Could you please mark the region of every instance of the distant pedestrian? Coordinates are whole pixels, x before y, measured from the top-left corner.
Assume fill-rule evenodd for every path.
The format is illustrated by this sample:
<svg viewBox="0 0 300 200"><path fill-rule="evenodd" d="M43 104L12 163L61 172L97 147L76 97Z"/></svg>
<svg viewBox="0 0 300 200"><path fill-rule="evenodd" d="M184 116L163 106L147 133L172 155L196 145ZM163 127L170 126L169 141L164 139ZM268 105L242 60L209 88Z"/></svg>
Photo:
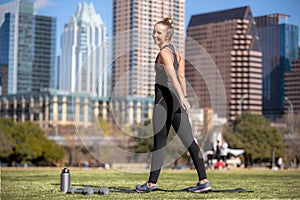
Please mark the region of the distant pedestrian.
<svg viewBox="0 0 300 200"><path fill-rule="evenodd" d="M277 162L279 170L280 169L284 168L283 167L283 161L282 157L280 157Z"/></svg>
<svg viewBox="0 0 300 200"><path fill-rule="evenodd" d="M211 168L213 165L213 159L214 149L213 149L211 150L210 150L206 152L207 158L207 168Z"/></svg>
<svg viewBox="0 0 300 200"><path fill-rule="evenodd" d="M221 151L220 142L221 141L217 140L216 149L216 157L218 163L221 159Z"/></svg>
<svg viewBox="0 0 300 200"><path fill-rule="evenodd" d="M223 140L221 145L220 148L220 155L221 159L225 164L225 166L227 166L227 162L228 148L228 144Z"/></svg>

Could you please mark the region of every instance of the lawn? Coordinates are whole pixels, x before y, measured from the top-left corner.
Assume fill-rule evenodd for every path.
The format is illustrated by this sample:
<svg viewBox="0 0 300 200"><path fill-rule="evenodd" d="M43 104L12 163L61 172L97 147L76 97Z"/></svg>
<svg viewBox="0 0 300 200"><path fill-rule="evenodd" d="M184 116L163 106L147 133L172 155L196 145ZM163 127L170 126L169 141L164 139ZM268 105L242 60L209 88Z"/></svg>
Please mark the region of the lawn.
<svg viewBox="0 0 300 200"><path fill-rule="evenodd" d="M140 194L128 194L111 192L108 196L98 195L88 196L77 194L64 194L59 191L60 183L60 168L50 169L5 169L1 168L1 190L0 192L2 200L32 199L44 200L69 199L154 199L158 200L163 199L300 199L300 171L293 171L281 170L277 171L267 170L249 170L245 169L235 170L208 171L208 175L213 189L226 189L243 188L247 190L253 190L253 192L245 193L207 193L203 194L195 193L175 193L158 191ZM88 170L71 168L71 186L75 187L90 186L97 188L101 187L134 189L135 185L145 182L149 173L130 173L111 170ZM158 183L160 188L167 189L181 189L195 184L197 177L195 171L191 170L163 170Z"/></svg>

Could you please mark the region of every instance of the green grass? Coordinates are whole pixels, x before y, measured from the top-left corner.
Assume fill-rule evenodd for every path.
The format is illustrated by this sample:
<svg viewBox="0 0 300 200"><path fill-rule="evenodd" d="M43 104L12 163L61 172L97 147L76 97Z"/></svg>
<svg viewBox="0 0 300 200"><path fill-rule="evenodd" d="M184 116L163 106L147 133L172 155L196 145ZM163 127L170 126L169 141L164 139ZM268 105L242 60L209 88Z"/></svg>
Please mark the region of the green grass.
<svg viewBox="0 0 300 200"><path fill-rule="evenodd" d="M213 189L225 189L242 188L255 191L250 193L208 193L204 194L194 193L178 193L162 192L158 191L149 193L137 194L111 193L107 196L99 195L88 196L77 194L64 194L59 191L60 177L60 169L31 169L27 170L17 169L1 169L1 200L34 199L42 200L63 199L154 199L158 200L163 199L300 199L300 171L295 171L247 170L207 171ZM87 185L95 187L125 188L132 189L138 184L145 182L149 173L129 173L110 170L93 170L71 169L71 186L76 187L81 187ZM197 179L196 173L192 170L174 171L164 170L161 174L158 184L160 188L167 189L181 189L192 185L196 183Z"/></svg>

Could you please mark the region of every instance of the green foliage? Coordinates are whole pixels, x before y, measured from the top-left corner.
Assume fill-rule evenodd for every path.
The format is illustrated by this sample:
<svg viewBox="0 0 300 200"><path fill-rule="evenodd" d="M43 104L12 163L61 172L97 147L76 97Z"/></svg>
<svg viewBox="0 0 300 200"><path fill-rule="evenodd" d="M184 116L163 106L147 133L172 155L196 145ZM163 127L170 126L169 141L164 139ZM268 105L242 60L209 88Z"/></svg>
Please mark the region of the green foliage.
<svg viewBox="0 0 300 200"><path fill-rule="evenodd" d="M244 113L234 121L231 129L228 127L225 128L224 133L224 139L229 142L230 147L235 148L240 148L244 149L246 154L251 155L252 158L257 161L261 161L270 159L273 149L277 157L282 157L284 153L284 143L282 135L277 128L271 126L271 123L261 115L256 115L248 113Z"/></svg>
<svg viewBox="0 0 300 200"><path fill-rule="evenodd" d="M5 118L1 119L0 120L0 158L4 158L10 156L13 152L13 148L15 148L16 144L11 134L10 134L13 129L13 125L14 123L11 119Z"/></svg>
<svg viewBox="0 0 300 200"><path fill-rule="evenodd" d="M102 119L99 119L98 122L98 126L100 126L103 132L103 134L107 135L107 136L112 134L113 130L113 126L112 123L109 123Z"/></svg>
<svg viewBox="0 0 300 200"><path fill-rule="evenodd" d="M107 121L102 119L98 119L97 124L94 124L98 130L99 126L104 135L111 136L124 135L123 131L119 128L117 124L115 124L112 122L107 122ZM126 127L122 127L125 129L126 129Z"/></svg>
<svg viewBox="0 0 300 200"><path fill-rule="evenodd" d="M39 161L43 161L53 163L57 162L62 159L63 159L66 153L63 147L59 146L55 142L51 141L45 136L43 131L38 125L31 122L19 122L15 123L9 119L0 119L0 124L1 130L0 135L8 142L3 142L1 139L1 144L5 143L7 145L1 145L0 150L0 158L9 158L9 160L14 161L20 163L30 163Z"/></svg>
<svg viewBox="0 0 300 200"><path fill-rule="evenodd" d="M154 142L153 133L153 124L151 124L151 120L149 120L145 122L144 126L136 126L134 125L131 127L133 132L136 133L134 140L135 140L136 144L134 151L137 153L147 153L152 151L153 149ZM180 147L176 146L176 143L173 144L168 146L167 150L169 155L175 155L177 156L179 152L182 152L182 148L181 150ZM173 140L176 135L175 131L171 126L168 136L167 140L167 144Z"/></svg>
<svg viewBox="0 0 300 200"><path fill-rule="evenodd" d="M138 138L138 142L137 146L135 150L136 153L146 153L150 152L153 148L153 137L149 137L145 138Z"/></svg>
<svg viewBox="0 0 300 200"><path fill-rule="evenodd" d="M49 141L46 141L43 148L44 148L43 155L42 157L45 162L49 163L56 163L63 159L65 157L66 153L65 148L61 146L52 141L48 140Z"/></svg>
<svg viewBox="0 0 300 200"><path fill-rule="evenodd" d="M13 153L13 149L15 145L14 141L13 140L10 136L5 134L5 133L0 130L0 158L3 157L7 157Z"/></svg>
<svg viewBox="0 0 300 200"><path fill-rule="evenodd" d="M35 124L31 122L26 122L22 123L16 123L12 135L15 140L17 144L16 149L15 147L14 155L17 160L22 163L27 163L34 159L38 157L41 157L43 153L43 148L45 141L44 133L43 132L38 125Z"/></svg>
<svg viewBox="0 0 300 200"><path fill-rule="evenodd" d="M132 127L133 133L136 133L134 140L135 140L136 144L134 151L137 153L145 153L150 152L153 148L153 134L151 122L150 120L145 122L144 126L137 126L133 125Z"/></svg>

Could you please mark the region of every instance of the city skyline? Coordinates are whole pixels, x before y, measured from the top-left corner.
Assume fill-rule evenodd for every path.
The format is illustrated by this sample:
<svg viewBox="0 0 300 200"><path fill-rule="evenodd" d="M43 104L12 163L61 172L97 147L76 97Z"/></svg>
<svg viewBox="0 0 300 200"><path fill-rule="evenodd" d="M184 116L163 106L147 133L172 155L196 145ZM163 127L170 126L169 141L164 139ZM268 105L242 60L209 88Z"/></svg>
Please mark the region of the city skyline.
<svg viewBox="0 0 300 200"><path fill-rule="evenodd" d="M185 0L185 31L187 27L190 19L192 15L200 14L217 11L244 6L250 6L255 17L270 14L276 13L280 13L287 14L291 16L288 20L289 23L297 25L300 27L300 12L297 10L300 6L300 1L296 0L286 0L288 1L275 0L270 4L270 0L248 0L240 1L232 0L220 1L216 0L206 1L199 1ZM69 20L72 15L76 10L79 2L85 2L89 3L91 2L95 5L96 12L100 14L102 19L108 30L108 36L112 38L113 13L112 0L108 1L100 0L101 1L83 0L66 0L62 1L54 0L34 0L35 4L35 10L36 14L50 16L57 18L57 44L56 51L57 55L60 55L61 36L65 25ZM0 5L5 3L15 1L13 0L0 0ZM0 16L0 24L2 21L2 16ZM300 37L298 40L300 41Z"/></svg>
<svg viewBox="0 0 300 200"><path fill-rule="evenodd" d="M169 4L161 4L162 8L163 7L169 8L160 15L154 15L156 14L152 15L158 17L156 18L152 18L153 21L152 21L150 26L148 23L149 22L141 24L144 26L141 28L146 29L151 28L155 22L155 21L160 20L157 18L161 18L167 14L171 13L172 16L173 14L173 13L168 10L170 10L170 6L167 5ZM183 38L185 34L183 30L184 24L190 24L191 22L190 20L183 22L183 20L182 19L182 24L177 18L176 20L176 14L173 15L175 15L175 24L176 22L176 21L181 23L180 26L182 27L182 31L180 32L179 30L181 36L180 40L183 41ZM128 8L127 7L127 12L136 16L136 14L142 10L145 11L148 9L141 9L136 8L138 12L137 12L134 10L128 10ZM130 26L124 29L120 30L119 36L122 32L126 31L132 27L136 27L138 25L135 25L130 22L131 23L126 22L125 24L130 24ZM255 15L251 6L246 6L249 7L249 13L252 13L253 17L259 17L263 15ZM144 37L149 37L151 38L150 33L147 33L142 36L144 43L145 43ZM150 45L147 49L152 49L151 42L152 42L150 38L150 40L146 43ZM273 16L272 13L276 13L277 12L272 12L270 13L266 13L265 16L268 16L272 17ZM143 77L145 76L138 75L137 77L141 78L141 79L145 80L145 77L149 77L147 76ZM4 13L3 10L6 12L8 12L2 6L0 10L3 14ZM201 14L198 15L206 15L214 12L205 12ZM178 8L183 9L183 4L182 4L178 7L179 6L175 6L177 9L178 11ZM35 15L46 16L41 13L37 13L35 9ZM102 21L103 18L99 12L100 15L98 20L97 18L97 21ZM77 1L80 2L84 2L88 4L93 3L92 1L86 2L88 1ZM138 80L138 78L133 78L133 83L136 83ZM176 36L175 38L174 36L173 41L177 47L179 45L176 45ZM224 28L220 30L220 32L225 31L226 33L226 28ZM143 92L142 96L144 95L149 96L153 96L150 94L144 94ZM252 23L258 25L260 21L256 21L256 22ZM137 64L137 63L133 66L142 66L141 64ZM143 57L140 55L137 56L139 59ZM36 3L35 5L37 6L38 5L36 4L41 1L35 1ZM279 14L277 15L285 16L285 14ZM65 28L67 27L67 23L64 24ZM117 19L116 17L112 18L117 21ZM58 29L57 34L60 34L60 32ZM61 38L63 38L63 34L61 34ZM54 17L55 19L59 19L60 18ZM180 49L184 49L180 46L179 44ZM197 14L193 15L191 16L197 16ZM282 21L286 20L284 17L283 20L280 21ZM298 41L296 41L296 44L300 42ZM61 45L62 44L64 43L60 41ZM143 60L143 62L147 62L148 63L147 61ZM136 4L136 0L131 2L135 2ZM72 17L73 15L74 14L69 15ZM180 18L183 19L184 18L184 16ZM208 46L207 48L206 46L207 50L209 50ZM152 2L152 4L155 3L157 2ZM137 33L133 34L136 36ZM225 11L224 9L220 11ZM142 18L144 17L140 17L138 19ZM116 34L116 32L112 32L115 34ZM152 58L149 63L151 63ZM157 11L158 9L156 6L157 10L154 11ZM217 12L221 12L219 11L214 11ZM296 23L295 26L298 26ZM29 58L31 57L27 57L25 58ZM132 92L129 94L133 94ZM79 4L78 2L77 6ZM38 7L36 7L37 10ZM188 14L184 15L187 16L187 15ZM123 18L126 19L126 17ZM112 35L111 32L110 35ZM295 37L298 38L298 36ZM263 37L260 38L263 39ZM60 47L61 46L57 47L60 48ZM64 50L61 51L64 52ZM116 68L119 69L119 67ZM142 91L145 92L145 91L146 90ZM148 91L147 89L146 93ZM31 0L26 0L29 1ZM146 4L148 3L147 1ZM33 4L32 2L31 5ZM29 44L31 43L26 43ZM47 2L46 0L45 2ZM279 13L278 11L277 13ZM292 23L291 21L290 23ZM139 22L138 24L140 24ZM109 35L108 33L107 35ZM57 41L56 39L55 41ZM150 52L152 52L151 50ZM29 80L28 78L27 80ZM115 5L114 6L115 8ZM154 7L155 9L155 6ZM23 87L23 84L22 85Z"/></svg>
<svg viewBox="0 0 300 200"><path fill-rule="evenodd" d="M40 126L47 137L67 149L70 167L76 158L83 155L90 159L88 152L99 162L112 164L135 163L146 163L149 159L149 152L140 154L140 147L148 144L140 142L139 138L151 137L152 128L157 129L156 124L168 125L170 114L178 115L173 120L174 130L181 134L174 124L178 118L180 125L183 114L197 144L206 155L216 143L232 142L236 139L229 135L241 133L236 144L240 145L243 140L260 135L269 139L263 147L278 157L283 149L283 141L287 150L293 150L295 145L289 145L300 129L296 126L300 110L300 92L298 88L300 73L300 45L299 41L300 12L296 11L300 5L300 0L289 0L281 7L283 0L274 0L270 6L266 4L268 0L251 0L245 0L241 3L232 3L239 0L226 0L227 4L213 0L206 4L202 1L182 0L62 0L0 0L0 118L9 118L18 123L30 121ZM168 140L169 155L167 163L173 163L174 154L173 145L177 150L178 158L182 155L181 148L178 144ZM155 24L168 15L172 15L174 22L174 30L169 24L161 23L166 29ZM170 49L173 53L167 60L162 53L165 47ZM245 148L245 161L251 154L251 144L260 140L252 140L249 149ZM11 158L20 157L18 152L4 157L9 164ZM1 132L14 137L16 131ZM286 154L280 158L292 159L294 155ZM28 134L27 124L21 136ZM27 159L40 162L41 157ZM262 8L268 6L263 12L256 12ZM179 102L171 101L180 96ZM170 113L174 107L178 111ZM263 126L254 128L254 124Z"/></svg>

